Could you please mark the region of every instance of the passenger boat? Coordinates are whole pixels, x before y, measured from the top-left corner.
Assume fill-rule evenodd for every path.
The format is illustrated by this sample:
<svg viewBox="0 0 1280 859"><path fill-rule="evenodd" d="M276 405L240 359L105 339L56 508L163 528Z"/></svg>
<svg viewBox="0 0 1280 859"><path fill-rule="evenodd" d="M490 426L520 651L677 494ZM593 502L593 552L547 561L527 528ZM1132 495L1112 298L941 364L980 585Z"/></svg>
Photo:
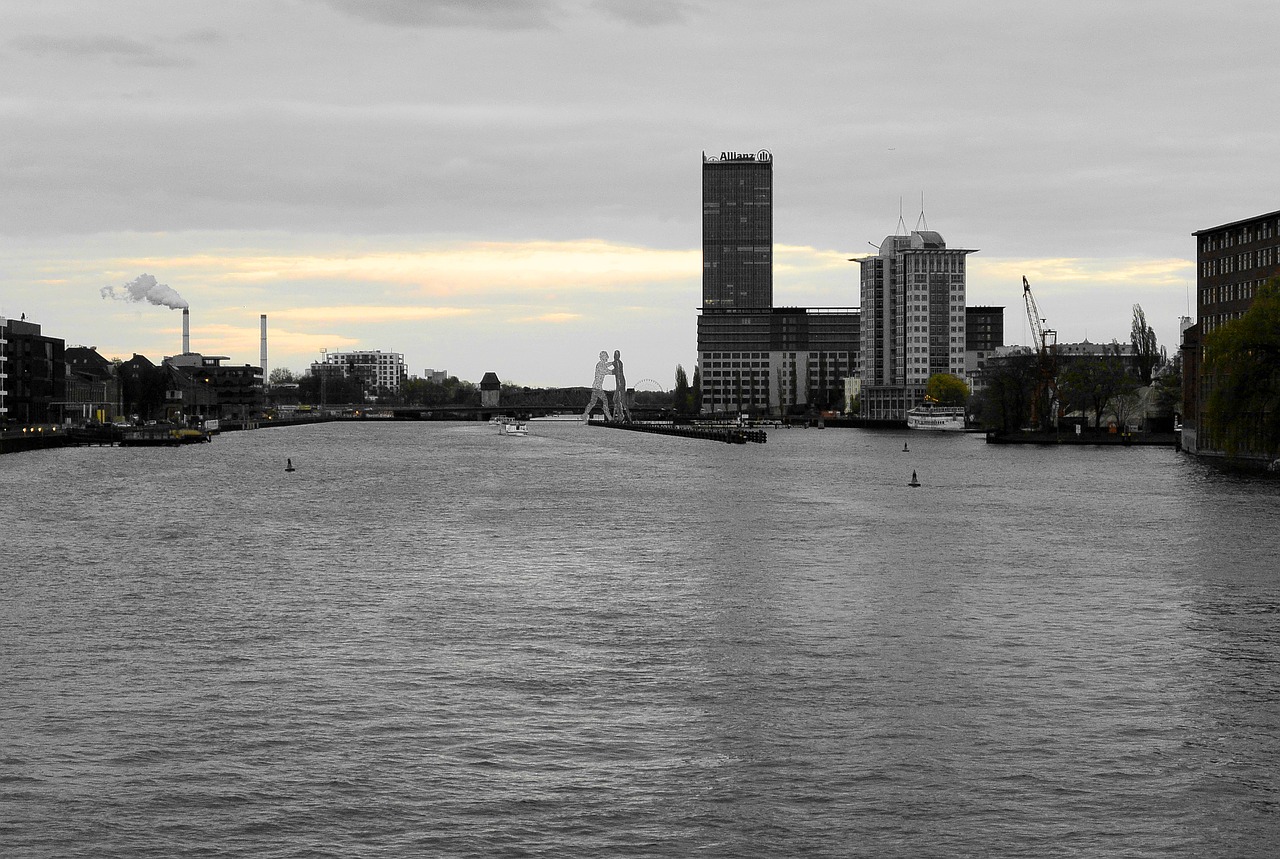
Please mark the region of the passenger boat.
<svg viewBox="0 0 1280 859"><path fill-rule="evenodd" d="M927 402L912 409L907 412L907 424L909 429L940 431L965 431L965 411L963 407L951 406L941 406Z"/></svg>
<svg viewBox="0 0 1280 859"><path fill-rule="evenodd" d="M119 443L122 446L174 446L184 444L199 443L212 441L209 434L201 430L170 425L151 425L124 430Z"/></svg>
<svg viewBox="0 0 1280 859"><path fill-rule="evenodd" d="M500 435L509 436L524 436L528 434L528 428L527 424L520 422L499 423L498 430Z"/></svg>

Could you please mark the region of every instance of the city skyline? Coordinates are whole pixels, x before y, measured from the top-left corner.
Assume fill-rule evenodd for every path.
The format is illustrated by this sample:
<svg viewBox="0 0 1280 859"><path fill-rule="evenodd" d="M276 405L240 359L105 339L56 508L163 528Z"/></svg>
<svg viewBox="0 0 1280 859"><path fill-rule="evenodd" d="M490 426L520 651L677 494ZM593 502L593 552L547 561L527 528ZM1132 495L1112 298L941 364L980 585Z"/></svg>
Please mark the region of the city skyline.
<svg viewBox="0 0 1280 859"><path fill-rule="evenodd" d="M260 313L270 317L270 366L303 370L325 349L402 351L411 374L435 366L476 381L487 371L527 385L586 385L594 355L605 348L629 354L629 375L670 384L676 362L693 370L701 277L700 154L770 149L774 162L774 305L858 306L858 257L886 235L928 224L978 254L968 264L968 304L1005 306L1006 342L1027 343L1020 280L1026 274L1061 341L1128 339L1132 305L1141 303L1163 346L1176 350L1178 316L1194 314L1194 230L1276 209L1266 165L1277 122L1263 103L1273 73L1266 39L1280 12L1265 4L1238 4L1205 16L1203 6L1173 1L1150 10L1088 2L1057 9L994 2L972 10L929 1L902 9L741 3L728 15L705 3L532 2L488 4L316 1L212 7L58 2L0 11L8 202L0 221L0 315L40 322L46 333L114 355L174 355L182 349L179 312L102 297L147 273L191 304L192 350L257 363Z"/></svg>

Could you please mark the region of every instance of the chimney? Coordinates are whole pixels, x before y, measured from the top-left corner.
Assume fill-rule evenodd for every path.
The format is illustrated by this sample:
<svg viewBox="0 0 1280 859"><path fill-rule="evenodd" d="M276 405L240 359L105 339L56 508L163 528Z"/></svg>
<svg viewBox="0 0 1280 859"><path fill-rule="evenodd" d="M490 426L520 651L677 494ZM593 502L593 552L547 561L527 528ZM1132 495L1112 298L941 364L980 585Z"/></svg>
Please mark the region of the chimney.
<svg viewBox="0 0 1280 859"><path fill-rule="evenodd" d="M182 338L182 354L190 354L189 309L183 307L182 314L183 331Z"/></svg>
<svg viewBox="0 0 1280 859"><path fill-rule="evenodd" d="M267 314L260 314L261 339L260 352L260 366L262 371L264 384L268 378L267 355Z"/></svg>

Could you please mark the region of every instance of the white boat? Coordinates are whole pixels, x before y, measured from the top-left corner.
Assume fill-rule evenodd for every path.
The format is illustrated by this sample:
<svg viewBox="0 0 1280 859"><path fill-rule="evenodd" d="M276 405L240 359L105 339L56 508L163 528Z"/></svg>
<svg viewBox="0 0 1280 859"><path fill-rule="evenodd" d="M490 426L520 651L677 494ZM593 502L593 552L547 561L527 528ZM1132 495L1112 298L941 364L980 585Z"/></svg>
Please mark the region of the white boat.
<svg viewBox="0 0 1280 859"><path fill-rule="evenodd" d="M498 429L500 435L509 436L524 436L528 434L528 428L527 424L520 422L511 422L499 424Z"/></svg>
<svg viewBox="0 0 1280 859"><path fill-rule="evenodd" d="M909 429L940 431L965 431L965 411L963 407L951 406L941 406L930 403L926 403L907 411L907 424Z"/></svg>

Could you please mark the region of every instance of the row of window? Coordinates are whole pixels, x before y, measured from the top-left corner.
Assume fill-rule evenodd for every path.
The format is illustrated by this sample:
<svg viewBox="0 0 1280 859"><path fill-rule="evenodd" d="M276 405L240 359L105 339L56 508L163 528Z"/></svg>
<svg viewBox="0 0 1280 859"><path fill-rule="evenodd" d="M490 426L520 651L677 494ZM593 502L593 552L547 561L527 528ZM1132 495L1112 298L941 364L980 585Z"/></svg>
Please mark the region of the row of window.
<svg viewBox="0 0 1280 859"><path fill-rule="evenodd" d="M912 254L905 257L905 267L908 272L941 272L962 273L964 269L964 255L960 254L942 256L930 254Z"/></svg>
<svg viewBox="0 0 1280 859"><path fill-rule="evenodd" d="M1252 299L1265 281L1255 280L1206 287L1202 291L1202 304L1209 305L1226 302Z"/></svg>
<svg viewBox="0 0 1280 859"><path fill-rule="evenodd" d="M1246 271L1256 268L1269 267L1275 265L1276 259L1276 247L1271 247L1227 256L1202 262L1202 277L1208 277L1229 274L1239 271Z"/></svg>
<svg viewBox="0 0 1280 859"><path fill-rule="evenodd" d="M1237 244L1247 244L1253 241L1269 239L1276 235L1280 227L1275 221L1268 220L1257 224L1249 224L1220 233L1205 236L1201 239L1203 251L1213 251L1233 247Z"/></svg>
<svg viewBox="0 0 1280 859"><path fill-rule="evenodd" d="M1236 313L1229 313L1209 315L1201 318L1202 333L1206 334L1225 323L1242 317L1243 313L1238 312Z"/></svg>

